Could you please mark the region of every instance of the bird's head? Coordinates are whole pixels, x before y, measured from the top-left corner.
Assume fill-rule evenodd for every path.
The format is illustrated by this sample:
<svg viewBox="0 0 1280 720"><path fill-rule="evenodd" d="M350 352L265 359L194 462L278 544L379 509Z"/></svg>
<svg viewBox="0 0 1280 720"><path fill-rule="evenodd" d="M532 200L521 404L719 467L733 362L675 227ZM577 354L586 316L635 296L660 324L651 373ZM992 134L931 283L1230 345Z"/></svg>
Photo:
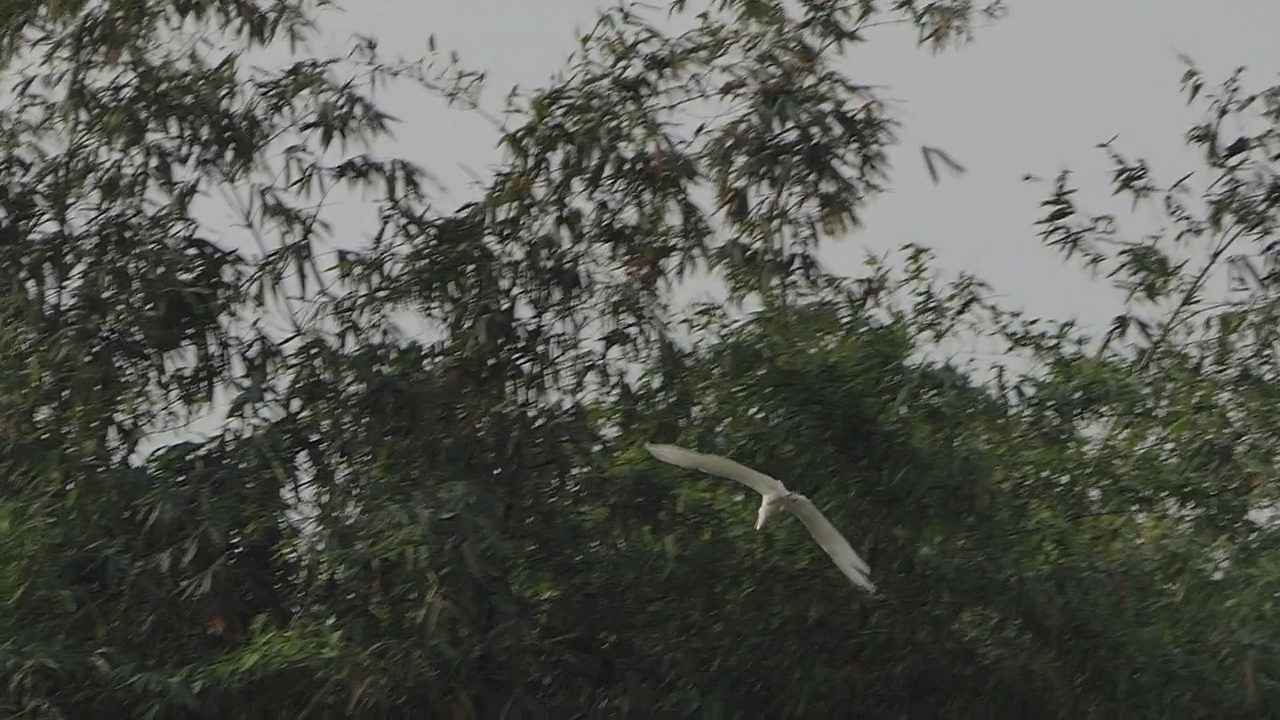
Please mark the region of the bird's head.
<svg viewBox="0 0 1280 720"><path fill-rule="evenodd" d="M769 495L764 497L758 512L757 522L755 527L759 531L768 520L772 516L782 509L785 503L785 497L778 495Z"/></svg>

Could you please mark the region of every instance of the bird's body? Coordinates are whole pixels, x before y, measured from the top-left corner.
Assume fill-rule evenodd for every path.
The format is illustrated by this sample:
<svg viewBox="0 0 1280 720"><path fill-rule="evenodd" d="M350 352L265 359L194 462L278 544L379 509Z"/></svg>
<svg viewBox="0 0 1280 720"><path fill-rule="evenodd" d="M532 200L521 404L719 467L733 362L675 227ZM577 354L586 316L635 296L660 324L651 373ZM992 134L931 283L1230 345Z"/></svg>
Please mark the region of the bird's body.
<svg viewBox="0 0 1280 720"><path fill-rule="evenodd" d="M772 477L749 468L724 457L700 453L672 445L658 444L645 444L646 449L657 459L676 466L734 480L751 487L762 495L756 526L757 531L780 509L786 509L801 520L814 538L845 575L856 584L873 593L877 590L868 577L870 568L857 554L847 541L806 496L787 489L784 484Z"/></svg>

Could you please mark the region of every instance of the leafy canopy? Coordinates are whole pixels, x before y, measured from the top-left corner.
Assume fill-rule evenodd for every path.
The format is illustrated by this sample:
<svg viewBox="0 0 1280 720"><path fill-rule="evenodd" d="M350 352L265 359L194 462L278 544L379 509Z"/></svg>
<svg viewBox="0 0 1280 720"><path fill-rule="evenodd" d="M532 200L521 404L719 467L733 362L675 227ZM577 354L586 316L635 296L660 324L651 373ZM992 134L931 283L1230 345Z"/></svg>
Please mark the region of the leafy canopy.
<svg viewBox="0 0 1280 720"><path fill-rule="evenodd" d="M1069 716L1257 715L1275 707L1273 534L1247 516L1274 501L1274 299L1268 293L1229 307L1208 301L1208 280L1247 245L1266 246L1274 223L1276 89L1249 92L1235 75L1214 92L1194 69L1185 84L1208 115L1187 137L1205 152L1205 169L1168 185L1114 149L1116 190L1165 213L1163 231L1130 241L1116 218L1089 215L1064 174L1045 203L1043 240L1127 283L1132 300L1106 336L1000 308L975 278L939 279L924 248L906 248L901 273L871 262L863 279L836 278L815 260L818 247L857 229L864 205L886 187L896 119L870 83L842 71L840 57L884 23L906 23L934 50L968 39L976 23L1001 11L964 2L722 2L606 11L560 78L512 98L502 137L505 159L473 202L449 211L433 204L427 169L371 150L396 124L373 98L382 87L416 88L476 110L480 78L456 60L386 61L369 38L333 58L309 50L326 3L236 0L8 3L0 29L11 102L0 113L0 419L1 707L12 716L329 716L586 714L968 716L974 709ZM737 457L809 494L870 560L883 600L857 600L795 521L754 534L736 488L655 465L637 449L643 439L672 440ZM719 306L679 315L676 289L698 272L764 309L746 318ZM978 335L999 343L1009 359L989 372L934 356L940 343ZM331 199L356 194L375 220L362 237L337 236ZM212 416L215 430L155 449L154 438ZM285 43L290 62L262 68L253 58Z"/></svg>

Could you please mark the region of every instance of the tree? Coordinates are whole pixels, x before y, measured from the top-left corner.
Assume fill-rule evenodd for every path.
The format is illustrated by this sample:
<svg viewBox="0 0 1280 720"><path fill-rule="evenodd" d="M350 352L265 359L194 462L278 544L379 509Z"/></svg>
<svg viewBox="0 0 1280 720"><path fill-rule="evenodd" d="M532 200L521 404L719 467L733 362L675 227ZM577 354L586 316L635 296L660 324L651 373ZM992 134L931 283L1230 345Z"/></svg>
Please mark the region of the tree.
<svg viewBox="0 0 1280 720"><path fill-rule="evenodd" d="M817 247L856 227L860 210L887 181L893 117L871 89L837 71L835 57L881 22L910 22L935 47L965 38L976 17L969 3L714 3L672 35L635 8L606 12L563 77L514 101L503 138L509 157L477 200L451 213L432 208L423 169L366 150L395 124L371 99L374 85L405 83L470 105L478 77L456 63L388 63L368 40L340 59L307 55L319 3L200 2L16 3L4 20L4 61L18 101L0 114L0 271L6 286L0 329L0 597L1 708L14 716L325 716L562 714L970 716L977 707L994 714L1255 717L1276 709L1274 532L1258 513L1275 505L1275 297L1267 292L1235 305L1212 302L1207 283L1236 253L1270 247L1276 219L1276 88L1252 92L1234 75L1212 93L1194 67L1184 77L1189 97L1208 106L1187 139L1205 152L1204 168L1170 184L1111 147L1116 191L1165 212L1165 229L1132 241L1116 216L1087 212L1065 174L1045 203L1043 239L1126 284L1132 300L1106 334L1003 310L972 277L941 283L923 249L908 249L905 275L875 267L860 281L831 277L813 258ZM860 601L793 521L755 534L733 488L651 463L637 447L644 439L675 440L739 457L811 495L868 557L885 597ZM734 300L757 298L764 309L745 320L714 306L681 318L670 289L695 269L724 280ZM1038 370L999 366L993 380L929 355L941 342L979 332ZM379 220L367 245L331 236L324 198L362 190ZM224 407L230 419L213 433L148 451L149 438ZM257 255L209 216L211 198L229 192ZM272 71L250 67L249 52L297 41L296 63ZM436 342L392 320L406 313L440 331ZM343 246L328 265L323 244Z"/></svg>
<svg viewBox="0 0 1280 720"><path fill-rule="evenodd" d="M1276 86L1248 91L1239 71L1208 92L1205 77L1189 62L1182 81L1189 102L1205 106L1204 118L1187 131L1187 143L1203 152L1203 167L1163 184L1145 160L1131 159L1109 146L1115 193L1137 205L1154 205L1165 219L1158 231L1134 240L1113 217L1083 210L1066 173L1059 177L1042 221L1045 242L1105 273L1129 291L1127 306L1087 355L1057 367L1044 382L1061 390L1044 398L1068 408L1074 425L1093 428L1095 437L1076 450L1077 492L1088 493L1089 527L1102 532L1111 555L1126 564L1103 574L1125 621L1110 630L1143 672L1115 678L1114 689L1151 708L1190 707L1192 712L1247 717L1274 710L1280 700L1274 680L1276 669L1258 648L1275 643L1274 630L1263 620L1274 601L1277 576L1272 559L1277 536L1265 517L1275 500L1275 298L1270 292L1239 302L1217 300L1212 287L1235 253L1268 253L1277 220ZM1248 128L1240 136L1228 128Z"/></svg>
<svg viewBox="0 0 1280 720"><path fill-rule="evenodd" d="M1188 142L1205 150L1205 168L1162 186L1147 164L1110 148L1116 194L1165 212L1166 226L1133 241L1115 216L1086 212L1064 173L1045 203L1043 238L1131 291L1124 311L1105 333L1089 333L1070 322L1030 319L992 304L982 286L965 280L944 291L925 282L925 255L912 254L905 284L874 276L862 286L881 289L870 299L837 284L771 307L741 328L715 317L698 336L718 341L698 350L668 384L657 382L643 416L667 416L690 445L718 447L756 465L839 498L830 511L843 527L855 528L888 599L855 609L813 591L814 578L795 573L795 557L822 559L794 527L776 532L794 542L761 554L741 529L716 527L713 558L747 557L721 572L692 557L690 585L715 572L719 617L696 624L698 637L717 642L671 674L705 692L721 675L698 676L696 668L712 662L735 680L779 683L729 711L797 715L856 705L870 714L964 715L977 706L996 714L1050 712L1066 716L1259 716L1276 707L1270 614L1276 591L1275 508L1275 298L1265 277L1261 293L1240 302L1216 302L1209 285L1235 252L1269 253L1276 219L1276 87L1248 92L1237 74L1208 95L1194 67L1183 78L1192 101L1206 96L1207 118L1188 131ZM981 386L966 369L918 361L920 353L967 330L1003 339L1009 354L1031 362L998 365L995 381ZM726 495L682 490L671 534L654 534L655 555L683 539L676 528L707 523L702 504ZM744 656L742 628L769 628ZM676 614L668 609L643 617L641 628ZM767 585L743 574L766 563ZM1220 135L1226 127L1251 129L1244 137ZM716 502L714 518L735 512Z"/></svg>
<svg viewBox="0 0 1280 720"><path fill-rule="evenodd" d="M17 4L4 20L4 60L18 100L0 116L3 304L3 493L0 497L3 707L14 715L376 716L423 711L465 717L650 705L704 713L768 697L781 711L830 707L847 694L796 700L765 684L735 700L731 674L712 674L669 688L670 669L617 667L634 653L674 650L689 626L668 613L662 638L611 634L608 618L631 608L621 581L653 562L640 545L602 543L599 524L617 487L595 483L615 448L599 408L631 412L624 359L677 386L681 354L669 335L670 283L701 262L741 298L755 292L777 309L836 284L813 259L817 245L857 225L859 208L884 184L893 120L874 92L834 69L834 57L885 18L913 24L934 47L964 38L977 14L968 3L806 3L716 2L671 36L630 8L606 12L564 78L524 98L504 139L510 158L478 200L448 214L431 208L421 167L364 150L393 124L371 97L375 85L406 82L466 104L477 77L456 64L386 63L366 39L341 59L306 55L320 3L213 0ZM344 188L367 192L380 220L367 247L343 247L327 268L320 243L330 239L323 198ZM144 440L225 405L230 418L217 432L144 454ZM228 192L260 254L236 246L202 211L217 192ZM251 67L249 53L288 41L297 61L276 70ZM406 310L442 329L434 344L396 327L392 313ZM736 646L725 662L747 672L760 647ZM261 319L283 307L287 330L277 332Z"/></svg>

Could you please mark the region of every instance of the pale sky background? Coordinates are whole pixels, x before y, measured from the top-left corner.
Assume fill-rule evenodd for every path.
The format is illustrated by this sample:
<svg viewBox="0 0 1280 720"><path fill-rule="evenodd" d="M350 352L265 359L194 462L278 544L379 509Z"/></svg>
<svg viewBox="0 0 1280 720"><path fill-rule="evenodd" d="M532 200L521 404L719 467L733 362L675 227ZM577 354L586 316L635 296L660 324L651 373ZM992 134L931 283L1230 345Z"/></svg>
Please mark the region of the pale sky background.
<svg viewBox="0 0 1280 720"><path fill-rule="evenodd" d="M1249 67L1245 82L1270 83L1280 69L1280 46L1274 39L1280 24L1280 3L1263 0L1194 1L1140 0L1008 0L1009 16L978 31L972 44L936 55L915 46L911 30L884 27L851 52L844 65L857 81L886 86L885 96L902 101L902 143L895 153L891 192L873 200L864 213L865 227L823 254L831 268L858 274L867 250L880 254L912 241L934 248L945 272L969 271L991 283L1007 303L1040 315L1104 323L1118 310L1119 295L1040 243L1033 225L1049 185L1022 182L1027 172L1050 180L1063 167L1072 167L1087 199L1107 200L1107 163L1097 144L1119 134L1116 146L1128 155L1148 157L1159 176L1171 181L1197 165L1181 137L1196 116L1179 91L1180 52L1194 58L1212 85L1241 64ZM458 50L465 65L489 73L488 109L496 111L510 86L536 87L563 66L579 36L609 2L584 0L472 0L468 2L423 3L412 0L366 0L340 16L329 16L335 31L375 35L386 52L414 56L424 54L428 35L434 34L440 47ZM466 112L419 96L387 99L392 112L409 122L398 130L395 151L419 161L447 185L458 204L469 199L467 167L481 175L499 159L496 130ZM933 186L918 152L921 144L941 147L967 167L968 173Z"/></svg>
<svg viewBox="0 0 1280 720"><path fill-rule="evenodd" d="M882 255L910 242L933 248L943 273L967 271L991 283L1005 307L1019 307L1036 316L1080 320L1097 329L1119 311L1121 294L1040 243L1034 224L1050 185L1023 182L1028 172L1049 180L1062 168L1072 168L1087 210L1117 213L1125 230L1148 231L1156 215L1145 213L1146 226L1128 220L1127 204L1109 201L1108 162L1097 144L1118 135L1115 146L1129 157L1147 157L1158 178L1169 181L1200 165L1181 138L1198 116L1180 93L1181 52L1196 61L1211 88L1238 66L1247 66L1246 88L1273 83L1280 68L1280 45L1273 40L1280 23L1280 4L1270 0L1182 1L1152 0L1007 0L1009 16L977 31L973 44L936 54L916 46L911 28L880 27L842 61L854 80L883 87L881 96L894 100L902 123L889 192L872 200L863 213L866 226L822 252L827 265L845 274L862 274L867 251ZM322 14L322 27L332 41L328 51L342 52L353 32L376 37L385 56L421 57L428 53L428 37L434 34L439 48L457 50L465 67L489 73L485 107L497 114L510 87L537 88L561 69L608 0L478 0L426 3L410 0L365 0ZM395 126L396 142L378 146L379 154L393 153L420 163L448 188L437 205L446 212L477 196L471 184L500 160L497 129L475 115L418 92L379 95L387 110L405 122ZM342 198L326 214L343 246L368 234L373 208L357 198ZM959 178L944 173L940 185L931 183L918 149L925 144L943 149L968 169ZM196 425L212 431L221 423L217 412ZM1226 288L1225 273L1214 282L1220 295Z"/></svg>

